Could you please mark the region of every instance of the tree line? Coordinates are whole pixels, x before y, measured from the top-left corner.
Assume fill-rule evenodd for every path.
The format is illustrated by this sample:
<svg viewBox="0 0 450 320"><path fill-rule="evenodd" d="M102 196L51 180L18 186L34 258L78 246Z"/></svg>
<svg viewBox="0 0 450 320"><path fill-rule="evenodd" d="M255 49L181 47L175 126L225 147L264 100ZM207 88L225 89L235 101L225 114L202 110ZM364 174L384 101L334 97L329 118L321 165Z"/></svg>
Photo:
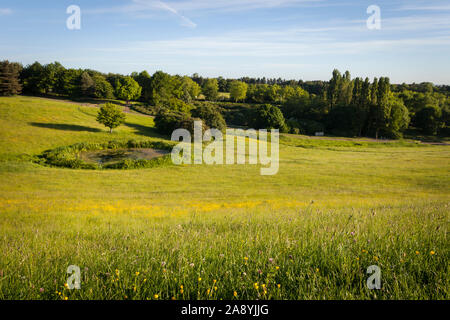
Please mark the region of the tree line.
<svg viewBox="0 0 450 320"><path fill-rule="evenodd" d="M281 129L295 133L313 134L322 131L345 136L365 136L391 138L401 138L404 131L410 128L416 128L425 134L434 135L438 134L448 136L449 132L450 98L444 86L435 86L431 83L392 85L388 77L375 78L371 81L367 78L363 79L359 77L352 79L349 70L342 74L337 70L333 70L332 78L321 87L315 87L313 92L305 90L305 86L297 84L280 85L276 83L272 85L266 84L248 84L242 81L232 81L230 87L230 99L235 102L240 101L251 104L271 104L280 108L285 118L285 125ZM243 122L234 124L247 125L248 123ZM240 109L240 113L246 113L245 109ZM247 111L246 118L251 115Z"/></svg>
<svg viewBox="0 0 450 320"><path fill-rule="evenodd" d="M238 125L250 125L264 122L253 120L261 116L257 114L276 114L276 122L269 119L264 123L276 123L280 129L287 132L313 134L318 131L324 131L337 135L400 138L405 130L412 127L426 134L437 135L448 135L448 128L450 109L449 86L435 86L431 83L426 82L418 84L391 84L387 77L372 80L359 78L352 79L348 70L343 74L334 69L330 81L311 81L257 78L226 79L222 77L214 78L204 78L196 74L189 76L170 75L159 70L152 75L145 71L125 75L110 73L106 74L94 70L66 68L57 62L44 65L37 62L24 67L18 63L3 61L0 64L0 95L13 95L22 93L30 95L55 95L73 98L118 99L128 102L140 101L150 109L154 109L155 114L163 110L188 114L198 103L200 97L208 101L220 111L235 112L240 116L232 115L235 119L240 118ZM249 108L233 109L232 102ZM266 105L257 110L256 106ZM222 93L229 93L229 98Z"/></svg>

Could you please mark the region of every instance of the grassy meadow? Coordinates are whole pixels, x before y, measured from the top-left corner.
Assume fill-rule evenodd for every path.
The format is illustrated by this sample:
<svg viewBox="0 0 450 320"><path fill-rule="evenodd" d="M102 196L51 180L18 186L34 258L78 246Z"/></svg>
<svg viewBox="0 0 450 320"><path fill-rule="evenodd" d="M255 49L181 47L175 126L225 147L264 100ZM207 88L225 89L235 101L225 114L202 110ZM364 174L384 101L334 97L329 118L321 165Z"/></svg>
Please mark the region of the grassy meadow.
<svg viewBox="0 0 450 320"><path fill-rule="evenodd" d="M342 299L449 299L449 246L448 235L450 195L450 147L403 142L382 143L354 140L348 141L316 140L287 134L280 138L280 167L277 176L261 176L258 165L189 165L130 170L81 170L47 167L31 161L43 151L80 142L97 142L165 139L154 131L152 117L128 113L126 122L111 134L95 120L97 108L48 99L19 96L0 99L0 299ZM66 270L70 264L81 267L81 290L68 290ZM381 269L382 289L368 290L366 268L377 264Z"/></svg>

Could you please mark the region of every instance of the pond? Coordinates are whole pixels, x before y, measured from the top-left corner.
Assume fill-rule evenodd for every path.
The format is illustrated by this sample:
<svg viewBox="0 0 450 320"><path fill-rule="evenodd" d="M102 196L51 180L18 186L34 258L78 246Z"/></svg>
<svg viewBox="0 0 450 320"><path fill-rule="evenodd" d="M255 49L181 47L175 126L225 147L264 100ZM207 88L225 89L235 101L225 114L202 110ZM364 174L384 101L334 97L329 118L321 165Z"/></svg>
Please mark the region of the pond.
<svg viewBox="0 0 450 320"><path fill-rule="evenodd" d="M89 151L84 151L80 153L80 158L85 162L98 164L102 166L108 164L119 162L127 159L134 160L150 160L154 158L161 157L170 153L170 151L147 148L138 149L131 148L129 149L124 149Z"/></svg>

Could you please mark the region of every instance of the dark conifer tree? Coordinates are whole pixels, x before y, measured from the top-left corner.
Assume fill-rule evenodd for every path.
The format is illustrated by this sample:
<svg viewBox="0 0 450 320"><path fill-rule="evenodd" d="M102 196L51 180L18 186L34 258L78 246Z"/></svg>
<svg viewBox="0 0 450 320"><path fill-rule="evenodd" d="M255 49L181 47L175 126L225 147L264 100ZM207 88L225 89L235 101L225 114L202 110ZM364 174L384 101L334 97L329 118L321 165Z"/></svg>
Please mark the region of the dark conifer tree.
<svg viewBox="0 0 450 320"><path fill-rule="evenodd" d="M17 63L10 63L8 60L0 62L0 96L7 96L16 95L21 93L22 87L19 80L19 76L22 69L21 65Z"/></svg>

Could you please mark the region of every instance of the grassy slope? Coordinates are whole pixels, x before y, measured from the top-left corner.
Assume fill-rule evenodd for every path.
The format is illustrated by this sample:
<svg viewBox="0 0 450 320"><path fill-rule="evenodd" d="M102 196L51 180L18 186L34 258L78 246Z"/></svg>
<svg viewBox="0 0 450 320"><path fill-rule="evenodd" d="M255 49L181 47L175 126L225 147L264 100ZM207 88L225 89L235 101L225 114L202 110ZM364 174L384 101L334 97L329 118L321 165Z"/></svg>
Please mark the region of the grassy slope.
<svg viewBox="0 0 450 320"><path fill-rule="evenodd" d="M35 98L0 98L0 211L1 215L0 298L150 298L157 294L159 298L232 298L235 290L238 298L448 298L448 242L446 238L449 200L449 148L445 146L374 145L332 141L298 141L294 138L282 139L279 174L273 176L260 176L258 166L185 166L123 171L86 171L41 167L26 160L49 148L79 142L158 138L152 127L152 118L127 114L127 123L110 136L95 120L96 108ZM83 267L82 290L74 292L64 291L65 270L70 263ZM365 289L365 268L374 263L382 267L383 289L377 292ZM214 290L213 280L217 280L218 288Z"/></svg>

